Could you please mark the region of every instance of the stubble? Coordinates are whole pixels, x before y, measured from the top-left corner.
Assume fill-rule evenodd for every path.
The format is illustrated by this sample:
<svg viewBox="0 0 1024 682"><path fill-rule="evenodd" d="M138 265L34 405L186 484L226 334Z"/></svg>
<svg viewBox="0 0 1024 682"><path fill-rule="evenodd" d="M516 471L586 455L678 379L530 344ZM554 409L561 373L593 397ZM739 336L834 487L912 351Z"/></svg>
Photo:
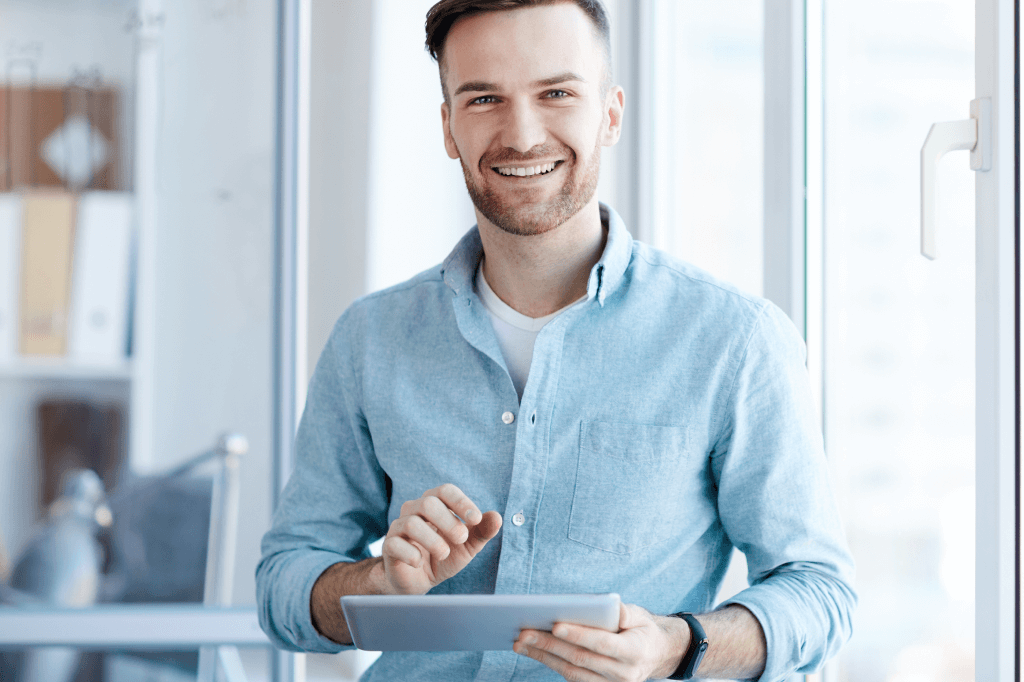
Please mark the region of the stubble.
<svg viewBox="0 0 1024 682"><path fill-rule="evenodd" d="M600 145L595 143L593 154L581 164L572 150L567 148L540 147L523 154L507 148L498 154L484 156L480 164L482 174L493 173L492 168L503 165L522 165L531 161L560 156L567 159L566 163L571 163L565 180L556 195L547 200L526 204L509 201L489 183L477 183L472 173L460 155L460 160L468 192L476 209L493 224L505 232L517 236L530 236L542 234L558 227L574 216L591 201L596 191L599 178L600 160Z"/></svg>

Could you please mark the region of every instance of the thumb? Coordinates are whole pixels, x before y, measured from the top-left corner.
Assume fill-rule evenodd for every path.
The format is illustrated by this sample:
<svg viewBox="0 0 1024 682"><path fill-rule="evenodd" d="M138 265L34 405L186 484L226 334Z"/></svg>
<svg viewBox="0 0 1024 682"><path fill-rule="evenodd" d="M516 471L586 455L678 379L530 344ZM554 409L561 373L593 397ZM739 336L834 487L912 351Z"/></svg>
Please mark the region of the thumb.
<svg viewBox="0 0 1024 682"><path fill-rule="evenodd" d="M502 525L502 518L500 514L495 511L489 511L484 513L480 522L469 528L469 536L465 544L470 553L475 556L487 543L491 539L496 536Z"/></svg>

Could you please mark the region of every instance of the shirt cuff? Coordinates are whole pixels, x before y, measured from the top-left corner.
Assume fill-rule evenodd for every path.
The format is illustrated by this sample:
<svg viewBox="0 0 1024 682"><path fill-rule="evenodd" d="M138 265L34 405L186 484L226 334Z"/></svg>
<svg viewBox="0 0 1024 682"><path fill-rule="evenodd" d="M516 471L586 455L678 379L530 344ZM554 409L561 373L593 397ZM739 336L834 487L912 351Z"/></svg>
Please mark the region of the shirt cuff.
<svg viewBox="0 0 1024 682"><path fill-rule="evenodd" d="M764 633L766 644L766 657L764 671L756 682L782 682L789 679L801 662L800 651L802 647L791 625L791 618L797 614L790 614L789 605L779 598L778 593L769 586L755 585L740 592L719 606L738 604L748 609L758 621Z"/></svg>
<svg viewBox="0 0 1024 682"><path fill-rule="evenodd" d="M284 604L286 623L275 622L275 626L282 626L288 631L284 633L276 632L277 638L289 647L308 652L327 653L334 653L357 648L352 644L339 644L321 634L313 625L311 610L311 593L315 583L325 570L336 563L351 562L345 557L336 553L318 550L309 550L291 560L286 570L293 579L279 581L275 588L275 601L279 604Z"/></svg>

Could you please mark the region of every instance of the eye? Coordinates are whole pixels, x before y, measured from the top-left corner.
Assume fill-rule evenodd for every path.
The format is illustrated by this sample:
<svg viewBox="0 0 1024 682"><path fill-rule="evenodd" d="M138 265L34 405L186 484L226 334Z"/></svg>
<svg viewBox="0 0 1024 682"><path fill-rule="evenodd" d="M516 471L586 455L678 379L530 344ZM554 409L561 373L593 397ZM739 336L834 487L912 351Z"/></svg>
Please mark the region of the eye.
<svg viewBox="0 0 1024 682"><path fill-rule="evenodd" d="M564 98L569 96L569 93L563 90L554 90L546 92L545 95L548 98L556 99L559 98Z"/></svg>
<svg viewBox="0 0 1024 682"><path fill-rule="evenodd" d="M470 105L485 104L491 104L496 102L497 100L494 96L489 95L483 96L470 100L468 104Z"/></svg>

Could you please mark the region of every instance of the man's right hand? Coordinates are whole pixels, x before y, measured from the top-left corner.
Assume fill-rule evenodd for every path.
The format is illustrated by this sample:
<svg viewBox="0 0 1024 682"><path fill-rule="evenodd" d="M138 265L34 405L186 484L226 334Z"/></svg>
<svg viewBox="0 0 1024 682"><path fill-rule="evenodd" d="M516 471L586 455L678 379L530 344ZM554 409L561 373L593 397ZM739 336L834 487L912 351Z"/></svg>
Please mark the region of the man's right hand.
<svg viewBox="0 0 1024 682"><path fill-rule="evenodd" d="M341 596L352 594L424 594L433 587L461 571L499 531L502 524L502 516L493 510L482 514L474 503L454 484L445 484L424 493L422 497L403 504L400 517L393 522L383 544L382 557L355 562L339 562L327 568L314 583L310 598L311 619L316 630L333 641L350 645L352 641L339 600Z"/></svg>
<svg viewBox="0 0 1024 682"><path fill-rule="evenodd" d="M500 530L503 517L493 510L482 514L475 504L458 487L449 483L427 491L418 499L405 502L401 508L400 517L392 523L383 544L382 551L385 594L424 594L437 585L460 572Z"/></svg>

